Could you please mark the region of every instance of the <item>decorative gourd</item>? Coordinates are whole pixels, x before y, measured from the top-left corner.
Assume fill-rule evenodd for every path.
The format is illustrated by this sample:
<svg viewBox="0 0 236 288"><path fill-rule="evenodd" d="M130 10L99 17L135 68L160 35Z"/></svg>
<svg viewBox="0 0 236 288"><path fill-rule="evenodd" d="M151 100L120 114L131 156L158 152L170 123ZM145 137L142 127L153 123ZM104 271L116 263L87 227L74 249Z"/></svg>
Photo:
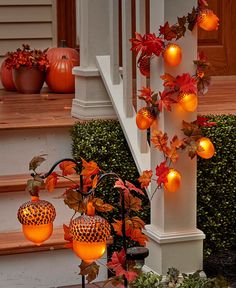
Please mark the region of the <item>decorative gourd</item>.
<svg viewBox="0 0 236 288"><path fill-rule="evenodd" d="M75 89L75 77L72 73L73 66L74 67L79 65L78 61L76 61L69 59L64 55L61 60L56 60L50 64L50 66L47 71L46 78L46 82L48 86L53 92L62 93L74 93Z"/></svg>
<svg viewBox="0 0 236 288"><path fill-rule="evenodd" d="M8 69L6 65L6 61L5 59L2 63L0 71L1 76L1 80L2 84L6 90L13 91L17 90L16 89L13 79L12 70L12 68Z"/></svg>
<svg viewBox="0 0 236 288"><path fill-rule="evenodd" d="M99 216L95 215L95 216L82 215L73 220L70 225L70 233L73 237L73 249L75 253L79 257L84 261L89 263L94 261L100 258L104 253L106 249L106 244L107 240L110 235L110 226L108 222L103 218Z"/></svg>
<svg viewBox="0 0 236 288"><path fill-rule="evenodd" d="M31 198L32 200L22 204L18 210L17 216L19 221L22 225L22 229L24 234L26 238L34 243L39 246L51 236L53 229L53 222L56 216L56 212L54 206L49 202L44 200L40 200L39 197L33 196Z"/></svg>
<svg viewBox="0 0 236 288"><path fill-rule="evenodd" d="M67 47L65 41L66 40L62 40L60 46L61 47L57 47L49 48L47 52L47 57L50 63L55 62L53 61L62 59L63 56L66 56L66 58L76 61L79 63L80 57L79 52L76 50L72 48Z"/></svg>

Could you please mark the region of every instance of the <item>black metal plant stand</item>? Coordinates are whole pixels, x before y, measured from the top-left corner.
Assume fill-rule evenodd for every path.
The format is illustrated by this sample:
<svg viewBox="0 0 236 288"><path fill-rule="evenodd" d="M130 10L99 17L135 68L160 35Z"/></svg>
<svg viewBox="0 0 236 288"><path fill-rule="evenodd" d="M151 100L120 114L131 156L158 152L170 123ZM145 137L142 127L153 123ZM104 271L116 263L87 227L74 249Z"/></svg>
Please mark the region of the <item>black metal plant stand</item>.
<svg viewBox="0 0 236 288"><path fill-rule="evenodd" d="M130 247L127 255L127 249L125 225L125 200L124 193L120 188L121 198L121 209L122 231L122 238L123 246L125 253L127 256L125 260L125 267L124 267L127 271L127 259L132 260L143 259L147 257L148 253L148 249L146 248L141 249L137 250L129 250L131 249ZM58 161L54 164L53 165L49 171L43 175L39 176L43 179L47 178L54 170L59 164L65 161L69 161L75 163L78 170L79 170L79 166L80 164L78 162L71 158L65 158ZM83 190L83 175L80 175L80 180L79 187L75 189L79 193L85 198L92 194L96 189L91 188L88 192L84 193ZM101 175L98 181L97 186L97 188L102 181L102 180L107 177L111 177L119 179L119 176L115 173L111 172L109 173L105 173ZM86 284L85 283L85 277L86 276L82 275L82 288L85 288ZM124 276L124 286L128 288L128 282L126 278ZM33 174L32 172L31 176L35 176L34 172ZM138 248L142 248L140 247L135 247Z"/></svg>

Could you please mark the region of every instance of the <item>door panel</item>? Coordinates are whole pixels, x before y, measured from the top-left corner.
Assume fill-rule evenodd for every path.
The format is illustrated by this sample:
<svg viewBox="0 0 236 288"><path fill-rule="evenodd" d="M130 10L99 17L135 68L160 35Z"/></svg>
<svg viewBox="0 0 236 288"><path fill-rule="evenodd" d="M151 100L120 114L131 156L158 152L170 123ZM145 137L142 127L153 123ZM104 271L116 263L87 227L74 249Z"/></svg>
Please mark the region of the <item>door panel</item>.
<svg viewBox="0 0 236 288"><path fill-rule="evenodd" d="M208 59L211 64L211 75L236 75L236 58L235 54L236 48L236 27L234 23L234 19L236 19L236 0L209 0L209 8L213 10L217 15L220 19L220 26L218 31L208 32L203 30L199 28L199 43L198 41L199 50L204 52L208 58Z"/></svg>

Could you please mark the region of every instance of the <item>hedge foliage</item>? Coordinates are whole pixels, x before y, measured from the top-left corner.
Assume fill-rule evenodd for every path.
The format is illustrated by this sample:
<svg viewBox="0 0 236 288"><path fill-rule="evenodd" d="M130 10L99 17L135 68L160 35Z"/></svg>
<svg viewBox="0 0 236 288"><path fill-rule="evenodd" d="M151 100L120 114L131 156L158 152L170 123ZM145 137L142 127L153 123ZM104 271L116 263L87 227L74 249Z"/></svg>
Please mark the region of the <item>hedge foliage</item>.
<svg viewBox="0 0 236 288"><path fill-rule="evenodd" d="M214 144L216 151L216 153L214 157L208 160L202 159L199 157L198 161L197 180L198 202L198 226L206 235L206 239L204 242L204 249L207 255L215 251L224 250L231 247L236 241L236 233L235 229L236 225L236 145L236 115L223 115L217 116L209 115L208 118L212 121L216 122L218 126L210 127L204 127L203 130L205 136L210 138Z"/></svg>
<svg viewBox="0 0 236 288"><path fill-rule="evenodd" d="M206 235L204 246L205 253L208 255L212 252L229 248L235 242L235 238L236 196L236 116L214 116L210 115L209 118L213 121L217 122L217 126L203 128L204 135L210 138L214 144L216 149L216 154L211 160L201 159L199 156L198 163L197 181L198 197L198 226ZM97 162L101 168L107 172L113 171L119 174L121 178L137 184L138 173L134 162L121 128L117 121L105 120L106 121L97 120L85 123L79 123L74 126L72 131L73 147L73 156L77 161L82 157L88 161L93 160ZM109 213L108 219L111 223L113 218L120 219L119 198L117 191L113 189L114 181L109 178L98 191L99 196L116 207L115 212ZM138 215L147 223L149 223L150 209L147 196L143 203L144 210ZM116 244L122 242L115 237L114 251L120 248Z"/></svg>
<svg viewBox="0 0 236 288"><path fill-rule="evenodd" d="M135 185L137 185L137 179L139 175L135 164L124 135L118 121L112 120L96 120L88 122L75 124L72 130L72 135L73 145L72 143L73 156L78 162L82 156L87 162L92 160L98 163L100 168L107 172L116 172L123 180L127 180L131 182ZM101 215L109 220L110 223L114 222L113 219L121 220L119 200L119 194L117 190L113 188L114 184L114 179L108 179L101 183L100 188L96 190L99 197L116 208L113 212ZM147 196L142 198L143 210L136 213L145 223L149 223L150 208L148 198ZM113 235L114 237L114 244L111 250L113 251L118 250L122 247L122 243L120 236ZM130 241L129 246L132 246L134 243Z"/></svg>

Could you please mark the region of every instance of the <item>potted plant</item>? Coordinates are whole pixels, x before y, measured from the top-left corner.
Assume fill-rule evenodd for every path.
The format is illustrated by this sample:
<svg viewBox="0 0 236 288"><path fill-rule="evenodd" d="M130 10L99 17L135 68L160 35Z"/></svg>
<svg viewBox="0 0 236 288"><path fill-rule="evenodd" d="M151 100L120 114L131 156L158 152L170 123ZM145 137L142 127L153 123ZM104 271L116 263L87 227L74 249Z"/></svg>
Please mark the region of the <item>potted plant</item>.
<svg viewBox="0 0 236 288"><path fill-rule="evenodd" d="M8 52L6 62L6 64L9 69L13 69L13 80L18 92L22 93L26 93L30 94L39 93L43 85L45 78L45 73L49 65L48 58L47 60L46 50L43 51L39 49L31 49L28 44L23 44L22 49L18 48L17 50L12 52Z"/></svg>

